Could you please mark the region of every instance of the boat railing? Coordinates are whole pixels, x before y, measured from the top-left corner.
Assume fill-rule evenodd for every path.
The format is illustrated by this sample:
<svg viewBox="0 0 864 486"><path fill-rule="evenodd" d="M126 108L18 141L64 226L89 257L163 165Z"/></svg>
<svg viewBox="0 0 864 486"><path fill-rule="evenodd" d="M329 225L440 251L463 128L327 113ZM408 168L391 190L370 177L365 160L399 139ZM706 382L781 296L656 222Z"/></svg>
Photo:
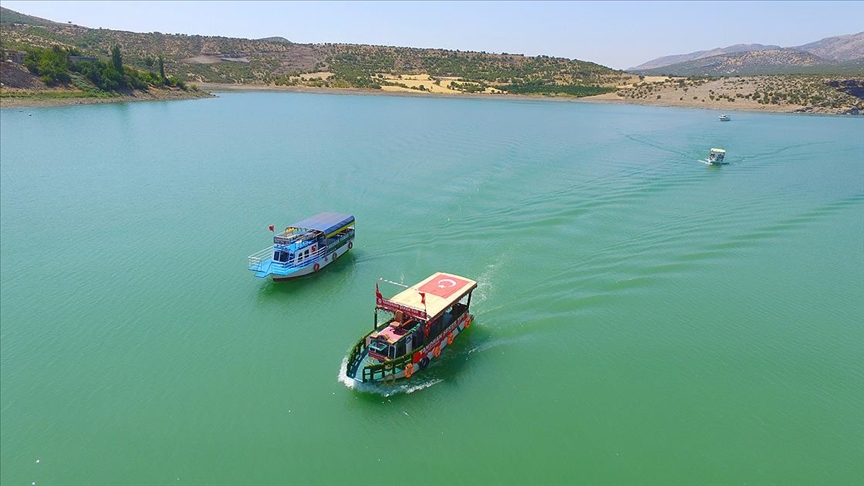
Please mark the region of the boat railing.
<svg viewBox="0 0 864 486"><path fill-rule="evenodd" d="M356 374L358 368L362 362L366 351L368 347L366 337L365 335L354 346L349 356L349 361L347 365L347 375L353 378Z"/></svg>
<svg viewBox="0 0 864 486"><path fill-rule="evenodd" d="M401 357L381 363L364 367L363 372L362 381L365 382L375 380L385 380L388 375L395 375L403 371L407 365L413 361L413 353L407 353Z"/></svg>
<svg viewBox="0 0 864 486"><path fill-rule="evenodd" d="M253 254L248 257L249 263L249 268L259 267L261 263L273 258L273 246L266 248L261 250Z"/></svg>
<svg viewBox="0 0 864 486"><path fill-rule="evenodd" d="M272 267L286 270L305 267L319 261L329 254L348 243L351 236L353 236L353 227L351 231L347 231L338 237L329 245L325 246L317 245L316 251L311 253L308 257L304 257L302 261L298 262L296 260L287 262L272 261ZM249 269L258 269L262 263L272 260L275 246L271 246L253 254L248 257L249 265Z"/></svg>

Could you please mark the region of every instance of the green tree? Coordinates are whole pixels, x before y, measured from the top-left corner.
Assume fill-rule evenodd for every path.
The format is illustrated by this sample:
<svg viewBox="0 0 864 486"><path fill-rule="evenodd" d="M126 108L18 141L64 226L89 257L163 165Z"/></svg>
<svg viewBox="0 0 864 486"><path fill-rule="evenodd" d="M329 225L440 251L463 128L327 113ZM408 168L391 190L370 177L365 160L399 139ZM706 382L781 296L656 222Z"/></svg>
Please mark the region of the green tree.
<svg viewBox="0 0 864 486"><path fill-rule="evenodd" d="M49 50L37 49L30 51L25 59L25 65L31 73L38 75L43 82L50 86L60 83L64 84L70 82L71 78L68 72L69 59L68 51L56 45Z"/></svg>
<svg viewBox="0 0 864 486"><path fill-rule="evenodd" d="M114 69L119 73L123 73L124 71L122 61L122 57L120 49L120 46L115 44L111 50L112 64Z"/></svg>
<svg viewBox="0 0 864 486"><path fill-rule="evenodd" d="M157 62L159 68L159 72L160 76L163 81L167 79L166 78L164 68L164 59L161 53L158 57Z"/></svg>

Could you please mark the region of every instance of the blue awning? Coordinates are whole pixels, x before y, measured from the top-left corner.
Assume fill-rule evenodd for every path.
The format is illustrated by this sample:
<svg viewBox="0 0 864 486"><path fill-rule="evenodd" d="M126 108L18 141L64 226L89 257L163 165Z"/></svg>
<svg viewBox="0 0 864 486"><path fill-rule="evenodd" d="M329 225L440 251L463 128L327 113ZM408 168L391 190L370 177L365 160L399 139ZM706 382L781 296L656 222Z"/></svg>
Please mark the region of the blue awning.
<svg viewBox="0 0 864 486"><path fill-rule="evenodd" d="M321 231L327 236L342 229L350 224L354 223L355 219L353 215L347 214L325 212L298 222L291 225L291 227Z"/></svg>

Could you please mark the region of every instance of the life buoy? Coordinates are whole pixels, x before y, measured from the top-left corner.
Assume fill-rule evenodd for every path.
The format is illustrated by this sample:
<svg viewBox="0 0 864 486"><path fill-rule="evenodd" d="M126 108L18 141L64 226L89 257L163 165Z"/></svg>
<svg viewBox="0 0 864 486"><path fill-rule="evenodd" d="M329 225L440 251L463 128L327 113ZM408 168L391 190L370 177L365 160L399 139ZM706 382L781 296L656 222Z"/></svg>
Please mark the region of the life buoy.
<svg viewBox="0 0 864 486"><path fill-rule="evenodd" d="M313 269L316 273L320 268L320 267L319 263L316 262L313 267Z"/></svg>
<svg viewBox="0 0 864 486"><path fill-rule="evenodd" d="M333 251L335 252L332 255L332 261L335 261L338 255L338 252Z"/></svg>
<svg viewBox="0 0 864 486"><path fill-rule="evenodd" d="M425 370L429 363L429 359L427 357L423 357L419 362L419 366L420 370Z"/></svg>
<svg viewBox="0 0 864 486"><path fill-rule="evenodd" d="M388 362L384 364L384 369L388 371L393 369L393 364L392 362Z"/></svg>
<svg viewBox="0 0 864 486"><path fill-rule="evenodd" d="M414 372L414 368L413 364L409 363L405 368L404 372L405 376L406 379L411 377L412 376Z"/></svg>
<svg viewBox="0 0 864 486"><path fill-rule="evenodd" d="M469 328L471 324L472 320L470 316L466 319L465 324L465 329Z"/></svg>
<svg viewBox="0 0 864 486"><path fill-rule="evenodd" d="M441 350L440 345L436 345L433 351L435 358L438 358L440 355Z"/></svg>
<svg viewBox="0 0 864 486"><path fill-rule="evenodd" d="M349 250L353 248L353 242L349 241L348 246L348 248Z"/></svg>
<svg viewBox="0 0 864 486"><path fill-rule="evenodd" d="M392 374L385 374L383 378L384 383L388 385L393 385L395 382L396 378L395 374L390 373Z"/></svg>
<svg viewBox="0 0 864 486"><path fill-rule="evenodd" d="M453 343L454 337L453 333L450 333L447 338L447 344L449 345Z"/></svg>

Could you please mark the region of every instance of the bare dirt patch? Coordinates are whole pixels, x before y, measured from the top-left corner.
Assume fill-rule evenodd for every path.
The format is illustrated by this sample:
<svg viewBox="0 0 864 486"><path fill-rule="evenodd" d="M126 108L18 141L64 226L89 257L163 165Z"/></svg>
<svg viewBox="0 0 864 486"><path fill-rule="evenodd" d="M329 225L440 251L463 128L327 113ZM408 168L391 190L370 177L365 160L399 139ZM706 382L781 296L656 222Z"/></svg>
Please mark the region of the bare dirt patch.
<svg viewBox="0 0 864 486"><path fill-rule="evenodd" d="M45 84L36 76L30 73L27 69L20 65L9 62L0 62L0 85L5 88L26 89L41 89L45 88Z"/></svg>
<svg viewBox="0 0 864 486"><path fill-rule="evenodd" d="M194 64L213 64L218 63L222 61L219 56L211 55L201 55L190 58L180 60L185 63Z"/></svg>

